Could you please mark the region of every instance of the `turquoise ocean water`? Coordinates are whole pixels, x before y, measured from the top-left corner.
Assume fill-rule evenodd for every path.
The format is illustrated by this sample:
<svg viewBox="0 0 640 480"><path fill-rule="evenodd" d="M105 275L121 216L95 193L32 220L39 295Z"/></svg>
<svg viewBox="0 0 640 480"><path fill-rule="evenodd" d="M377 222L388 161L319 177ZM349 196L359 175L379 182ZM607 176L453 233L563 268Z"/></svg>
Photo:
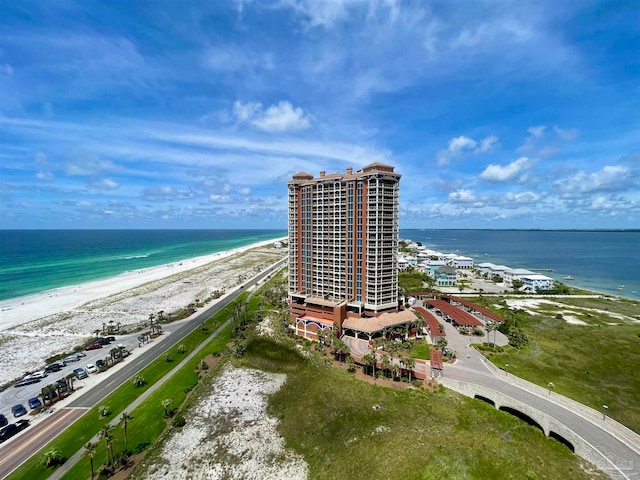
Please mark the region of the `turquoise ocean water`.
<svg viewBox="0 0 640 480"><path fill-rule="evenodd" d="M127 271L156 266L244 246L257 242L286 236L286 230L131 230L41 231L0 231L0 301L61 287L79 284L120 274ZM428 248L472 256L478 264L485 261L517 268L551 269L555 272L541 272L565 283L591 290L640 300L640 231L537 231L515 230L402 230L399 237L423 242ZM564 281L566 274L575 277L574 281Z"/></svg>
<svg viewBox="0 0 640 480"><path fill-rule="evenodd" d="M640 230L614 231L549 231L527 230L409 230L401 229L399 238L419 241L429 248L473 257L476 263L488 262L505 265L514 268L541 269L552 269L553 273L544 271L539 272L566 284L602 293L612 294L640 301ZM565 280L564 276L571 276L575 280Z"/></svg>
<svg viewBox="0 0 640 480"><path fill-rule="evenodd" d="M114 276L129 271L152 267L241 247L254 243L286 236L286 230L41 230L6 231L0 231L0 301L71 285L75 285Z"/></svg>

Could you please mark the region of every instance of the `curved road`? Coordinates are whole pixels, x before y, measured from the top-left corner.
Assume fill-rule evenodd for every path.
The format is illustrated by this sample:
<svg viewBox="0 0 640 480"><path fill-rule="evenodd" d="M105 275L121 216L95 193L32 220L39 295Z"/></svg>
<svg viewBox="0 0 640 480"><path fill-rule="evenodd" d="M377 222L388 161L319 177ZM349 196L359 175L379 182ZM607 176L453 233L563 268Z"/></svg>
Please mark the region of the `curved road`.
<svg viewBox="0 0 640 480"><path fill-rule="evenodd" d="M460 335L451 324L443 322L450 346L456 350L458 358L456 365L446 364L440 383L455 390L455 381L447 386L447 379L488 388L526 404L548 415L571 430L591 445L594 451L594 458L588 459L611 477L617 479L640 480L640 436L609 418L602 420L602 414L586 406L555 393L549 395L548 390L497 369L477 351L469 346L470 339L476 342L487 341L484 337L472 337Z"/></svg>
<svg viewBox="0 0 640 480"><path fill-rule="evenodd" d="M198 313L191 319L167 336L163 341L152 345L143 353L128 363L124 363L122 368L113 374L107 379L72 401L66 408L54 413L35 426L27 428L28 435L20 435L0 447L0 478L4 478L23 463L92 407L98 404L107 396L141 370L180 342L183 338L236 299L249 288L258 284L268 276L283 266L287 259L283 258L261 273L246 282L239 288L218 301L213 305Z"/></svg>

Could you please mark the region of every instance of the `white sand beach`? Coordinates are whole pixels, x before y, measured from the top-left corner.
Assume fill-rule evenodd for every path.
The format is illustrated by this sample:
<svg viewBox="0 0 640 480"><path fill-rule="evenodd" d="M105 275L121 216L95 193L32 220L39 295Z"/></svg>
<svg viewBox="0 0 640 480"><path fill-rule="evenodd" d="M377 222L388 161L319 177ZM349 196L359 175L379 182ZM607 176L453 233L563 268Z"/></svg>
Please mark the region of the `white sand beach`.
<svg viewBox="0 0 640 480"><path fill-rule="evenodd" d="M202 301L210 296L214 290L227 291L284 257L286 250L273 248L277 239L257 243L245 247L147 269L133 271L102 280L5 301L3 305L11 305L11 309L0 311L0 385L42 367L44 360L58 353L69 352L111 321L130 331L142 326L149 316L162 310L167 314L186 307L197 299Z"/></svg>

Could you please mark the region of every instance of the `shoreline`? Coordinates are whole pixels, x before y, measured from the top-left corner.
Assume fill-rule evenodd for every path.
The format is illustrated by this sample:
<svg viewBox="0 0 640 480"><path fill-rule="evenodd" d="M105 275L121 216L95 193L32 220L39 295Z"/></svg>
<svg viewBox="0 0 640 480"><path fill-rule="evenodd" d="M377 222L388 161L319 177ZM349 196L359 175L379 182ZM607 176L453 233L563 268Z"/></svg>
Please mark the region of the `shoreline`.
<svg viewBox="0 0 640 480"><path fill-rule="evenodd" d="M245 246L181 261L133 271L93 282L61 288L11 300L18 303L15 308L0 312L0 384L12 381L41 368L47 358L72 351L110 326L116 329L116 336L127 335L146 327L150 317L162 311L167 315L186 309L189 304L208 300L214 292L227 292L274 263L286 257L286 250L273 248L273 244L285 237L263 240ZM212 299L207 305L218 300Z"/></svg>
<svg viewBox="0 0 640 480"><path fill-rule="evenodd" d="M174 262L136 270L132 270L102 279L45 290L37 293L2 301L2 311L0 311L0 332L38 319L47 316L78 308L88 303L119 294L142 286L148 283L164 279L178 273L187 273L192 270L249 250L269 245L287 238L286 237L260 241L246 246L181 260Z"/></svg>

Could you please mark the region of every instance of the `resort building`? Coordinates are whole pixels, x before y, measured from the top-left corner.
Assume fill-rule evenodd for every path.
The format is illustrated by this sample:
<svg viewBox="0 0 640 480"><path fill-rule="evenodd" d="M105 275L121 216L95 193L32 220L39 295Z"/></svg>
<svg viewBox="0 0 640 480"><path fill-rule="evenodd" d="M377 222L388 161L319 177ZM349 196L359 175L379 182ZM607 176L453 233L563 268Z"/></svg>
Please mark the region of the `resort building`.
<svg viewBox="0 0 640 480"><path fill-rule="evenodd" d="M521 290L532 292L537 292L541 290L551 290L554 286L554 280L547 276L539 274L531 274L531 275L522 276L521 280L525 283Z"/></svg>
<svg viewBox="0 0 640 480"><path fill-rule="evenodd" d="M400 174L394 172L394 167L380 163L372 163L357 171L347 168L345 173L327 173L322 170L317 178L305 172L295 174L288 183L289 304L291 320L298 334L316 340L319 329L342 331L346 320L353 319L352 331L372 333L395 321L386 314L399 311L397 276L398 266L399 188ZM407 323L405 318L397 318L398 323ZM381 316L384 322L376 321Z"/></svg>
<svg viewBox="0 0 640 480"><path fill-rule="evenodd" d="M527 276L535 275L535 273L529 270L525 269L509 269L504 272L504 282L505 286L512 286L514 280L521 280Z"/></svg>
<svg viewBox="0 0 640 480"><path fill-rule="evenodd" d="M450 266L442 266L434 271L434 277L437 286L455 286L457 278L457 272L455 268Z"/></svg>

